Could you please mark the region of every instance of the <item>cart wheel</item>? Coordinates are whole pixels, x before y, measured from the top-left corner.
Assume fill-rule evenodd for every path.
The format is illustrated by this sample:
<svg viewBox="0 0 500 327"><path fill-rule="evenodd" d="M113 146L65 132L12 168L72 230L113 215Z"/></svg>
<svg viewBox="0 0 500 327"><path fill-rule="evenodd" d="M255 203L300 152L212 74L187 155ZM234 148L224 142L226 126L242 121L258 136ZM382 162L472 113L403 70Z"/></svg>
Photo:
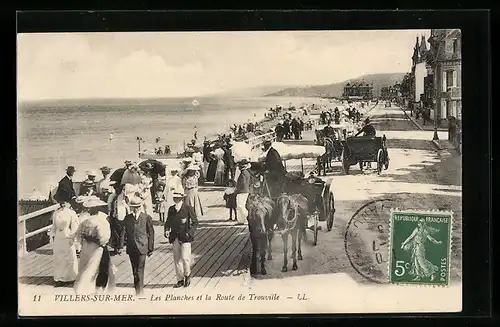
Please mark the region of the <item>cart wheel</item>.
<svg viewBox="0 0 500 327"><path fill-rule="evenodd" d="M330 194L329 199L327 218L327 231L331 231L333 227L334 221L334 214L335 212L333 195Z"/></svg>
<svg viewBox="0 0 500 327"><path fill-rule="evenodd" d="M315 246L317 245L318 235L318 225L319 217L318 212L315 212L314 215L314 224L313 231L314 235L313 242L313 246Z"/></svg>
<svg viewBox="0 0 500 327"><path fill-rule="evenodd" d="M384 157L382 148L378 150L377 159L377 173L379 176L382 170Z"/></svg>
<svg viewBox="0 0 500 327"><path fill-rule="evenodd" d="M345 153L343 149L341 157L343 172L344 170L345 175L349 175L349 169L350 167L345 157Z"/></svg>

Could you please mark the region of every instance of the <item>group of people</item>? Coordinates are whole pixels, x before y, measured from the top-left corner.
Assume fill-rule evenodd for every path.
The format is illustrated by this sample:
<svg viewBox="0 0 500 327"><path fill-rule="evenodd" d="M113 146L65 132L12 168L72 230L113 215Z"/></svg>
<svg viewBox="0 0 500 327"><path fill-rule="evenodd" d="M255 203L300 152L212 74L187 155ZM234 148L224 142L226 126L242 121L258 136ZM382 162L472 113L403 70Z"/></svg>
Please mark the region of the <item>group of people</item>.
<svg viewBox="0 0 500 327"><path fill-rule="evenodd" d="M203 147L202 157L203 161L203 169L204 181L209 182L213 182L215 186L226 186L229 180L234 180L236 172L236 164L232 152L231 147L233 143L232 139L229 137L221 138L215 142L205 141Z"/></svg>
<svg viewBox="0 0 500 327"><path fill-rule="evenodd" d="M302 118L298 117L290 118L291 115L285 118L285 119L278 122L275 128L276 138L279 143L284 139L292 139L292 136L296 140L302 139L302 133L305 128L305 124Z"/></svg>
<svg viewBox="0 0 500 327"><path fill-rule="evenodd" d="M342 114L337 106L333 111L329 110L327 111L323 111L320 115L320 119L322 124L326 124L330 121L332 121L336 124L340 124L342 120ZM363 115L359 111L359 110L354 107L348 107L343 114L346 116L346 119L356 124L360 122Z"/></svg>
<svg viewBox="0 0 500 327"><path fill-rule="evenodd" d="M74 166L69 166L60 182L53 198L61 205L53 214L52 225L48 233L53 244L54 266L54 278L57 287L72 284L77 293L85 294L114 289L116 268L111 261L111 255L121 255L124 247L130 259L136 293L142 295L144 287L144 273L146 258L152 255L155 249L154 245L153 210L151 192L154 176L158 184L155 199L160 203L170 200L167 211L167 217L160 215L160 219L164 224L165 236L172 245L176 274L178 281L175 287L190 286L191 243L194 239L199 217L203 215L201 203L197 192L199 169L196 165L191 164L179 174L178 170L173 169L167 183L163 183L154 171L152 166L147 164L140 168L134 162L126 161L126 167L120 180L109 180L109 169L102 169L104 177L100 182L94 183L95 177L92 171L82 185L78 197L73 186Z"/></svg>
<svg viewBox="0 0 500 327"><path fill-rule="evenodd" d="M230 127L230 130L232 137L241 137L245 135L247 133L256 133L257 131L261 131L261 124L258 122L253 122L249 121L248 123L238 125L234 124Z"/></svg>

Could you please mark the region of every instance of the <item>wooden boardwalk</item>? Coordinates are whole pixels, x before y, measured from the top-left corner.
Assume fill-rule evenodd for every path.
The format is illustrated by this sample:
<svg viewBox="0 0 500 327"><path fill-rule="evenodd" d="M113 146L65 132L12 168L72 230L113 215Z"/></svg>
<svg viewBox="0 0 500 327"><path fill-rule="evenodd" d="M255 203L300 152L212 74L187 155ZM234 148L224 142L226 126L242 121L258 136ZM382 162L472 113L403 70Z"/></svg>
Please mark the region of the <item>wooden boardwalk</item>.
<svg viewBox="0 0 500 327"><path fill-rule="evenodd" d="M246 273L248 260L241 260L245 253L249 253L250 245L247 225L240 226L228 221L228 209L224 208L223 195L223 188L215 187L200 187L200 195L206 212L200 223L196 238L192 245L192 288L215 288L224 276L234 276ZM172 247L163 236L163 226L155 221L155 252L146 260L145 279L145 288L160 289L173 286L176 281L173 259ZM35 287L55 284L52 277L53 263L51 244L48 244L19 259L19 283ZM133 280L130 262L128 255L124 254L112 256L112 261L117 269L116 279L117 287L133 288Z"/></svg>
<svg viewBox="0 0 500 327"><path fill-rule="evenodd" d="M240 276L246 273L249 266L249 259L251 247L247 225L240 226L228 221L228 211L223 200L223 187L206 186L200 188L200 196L206 213L200 220L198 231L192 246L192 288L215 288L226 276ZM145 288L161 289L172 286L176 281L173 259L172 247L163 236L163 226L155 220L155 252L146 260L145 279ZM55 285L52 275L53 267L52 248L49 244L31 252L19 259L18 271L20 284L31 287ZM124 253L120 255L112 256L112 261L118 270L116 276L117 287L133 288L133 279L129 257ZM286 167L288 171L304 169L306 174L315 168L316 161L312 159L305 159L301 165L300 160L289 160ZM313 131L306 131L304 135L312 145ZM308 141L289 141L303 144Z"/></svg>

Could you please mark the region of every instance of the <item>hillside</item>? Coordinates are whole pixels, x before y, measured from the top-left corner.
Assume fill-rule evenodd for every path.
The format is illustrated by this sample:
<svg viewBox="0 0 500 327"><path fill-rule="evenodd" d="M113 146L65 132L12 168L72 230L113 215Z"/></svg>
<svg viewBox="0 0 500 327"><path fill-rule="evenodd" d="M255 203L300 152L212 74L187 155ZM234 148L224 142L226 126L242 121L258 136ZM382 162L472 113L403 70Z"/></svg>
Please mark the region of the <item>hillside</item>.
<svg viewBox="0 0 500 327"><path fill-rule="evenodd" d="M213 94L207 94L203 96L226 97L258 97L265 96L272 93L291 87L293 85L270 85L268 86L259 86L243 88L226 90L227 91L223 91Z"/></svg>
<svg viewBox="0 0 500 327"><path fill-rule="evenodd" d="M344 86L349 82L363 80L368 83L373 82L373 88L374 96L380 96L381 89L382 87L392 85L402 80L405 73L389 73L387 74L373 74L365 75L338 83L323 85L319 85L300 87L291 87L283 89L277 92L266 94L266 96L286 96L309 97L338 97L342 96Z"/></svg>

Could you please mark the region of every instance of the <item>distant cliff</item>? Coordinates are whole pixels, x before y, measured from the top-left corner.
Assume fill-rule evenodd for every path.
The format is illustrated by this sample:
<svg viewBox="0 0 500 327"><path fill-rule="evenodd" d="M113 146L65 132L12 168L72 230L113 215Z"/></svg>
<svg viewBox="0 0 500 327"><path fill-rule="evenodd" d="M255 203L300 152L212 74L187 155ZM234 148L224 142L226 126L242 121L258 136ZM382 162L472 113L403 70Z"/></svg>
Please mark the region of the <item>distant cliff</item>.
<svg viewBox="0 0 500 327"><path fill-rule="evenodd" d="M318 85L299 87L293 87L285 88L277 92L266 94L266 96L286 96L295 97L293 96L302 97L338 97L342 96L344 86L349 82L363 80L368 83L373 83L373 93L376 97L380 96L381 88L385 86L393 85L397 82L401 82L405 73L390 73L386 74L373 74L365 75L338 83L323 85Z"/></svg>

